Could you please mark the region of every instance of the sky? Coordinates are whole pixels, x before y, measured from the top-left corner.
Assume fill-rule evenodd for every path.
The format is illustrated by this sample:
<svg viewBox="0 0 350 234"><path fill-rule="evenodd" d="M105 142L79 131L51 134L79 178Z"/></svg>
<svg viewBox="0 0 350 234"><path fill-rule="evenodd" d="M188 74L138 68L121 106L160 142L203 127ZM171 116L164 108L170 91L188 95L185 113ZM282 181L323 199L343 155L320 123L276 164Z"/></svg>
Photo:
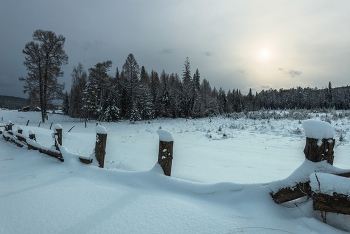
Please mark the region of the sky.
<svg viewBox="0 0 350 234"><path fill-rule="evenodd" d="M110 60L114 63L109 74L114 75L117 67L121 69L129 53L133 54L138 64L145 67L147 72L155 71L160 74L164 68L166 73L177 73L181 76L186 58L190 59L192 75L198 67L202 79L207 79L213 87L221 87L225 90L239 89L246 95L249 89L259 92L263 89L286 89L299 86L304 87L326 87L330 81L333 87L350 85L350 1L346 0L292 0L244 0L240 1L228 0L149 0L145 1L127 0L103 0L97 1L83 0L0 0L0 95L28 97L23 91L23 82L18 81L18 77L26 77L27 72L23 62L25 57L22 51L27 43L33 40L32 35L36 29L48 30L63 35L66 39L64 49L69 57L68 65L61 66L65 76L59 78L59 83L66 83L66 89L70 91L72 69L80 62L86 71L97 63Z"/></svg>

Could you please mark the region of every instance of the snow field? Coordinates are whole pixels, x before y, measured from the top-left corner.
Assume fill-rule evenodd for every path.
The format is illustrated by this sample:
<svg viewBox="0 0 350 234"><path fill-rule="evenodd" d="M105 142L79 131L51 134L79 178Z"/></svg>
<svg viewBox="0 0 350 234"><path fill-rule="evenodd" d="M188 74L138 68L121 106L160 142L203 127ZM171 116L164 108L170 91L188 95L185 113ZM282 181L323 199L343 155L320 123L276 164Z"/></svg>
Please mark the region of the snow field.
<svg viewBox="0 0 350 234"><path fill-rule="evenodd" d="M49 115L49 122L37 127L41 113L0 111L0 117L22 126L24 134L30 130L34 131L38 141L46 147L53 145L52 132L49 128L51 122L62 124L63 131L63 146L61 150L65 159L63 163L56 159L37 152L19 148L0 137L0 208L0 233L185 233L343 233L342 231L327 225L316 219L317 213L312 211L312 202L301 203L298 208L288 208L274 203L269 194L272 190L267 184L273 181L285 179L295 171L304 161L305 136L301 124L298 120L285 119L281 120L262 120L218 118L193 120L177 119L163 119L131 124L128 120L115 123L101 123L108 132L105 169L100 169L93 165L85 165L78 162L77 155L88 157L94 151L96 128L95 122L88 123L88 128L84 128L85 123L60 115ZM171 178L162 175L160 167L156 165L159 139L157 132L159 128L166 129L171 133L174 140L174 157ZM340 118L333 123L336 139L340 133L345 135L345 141L337 143L334 165L341 168L350 168L349 149L346 133L350 125L348 119ZM67 132L74 124L75 128L69 133ZM348 223L347 218L342 216L344 223ZM30 126L24 126L29 118ZM294 132L298 127L302 133ZM343 224L342 229L350 228Z"/></svg>

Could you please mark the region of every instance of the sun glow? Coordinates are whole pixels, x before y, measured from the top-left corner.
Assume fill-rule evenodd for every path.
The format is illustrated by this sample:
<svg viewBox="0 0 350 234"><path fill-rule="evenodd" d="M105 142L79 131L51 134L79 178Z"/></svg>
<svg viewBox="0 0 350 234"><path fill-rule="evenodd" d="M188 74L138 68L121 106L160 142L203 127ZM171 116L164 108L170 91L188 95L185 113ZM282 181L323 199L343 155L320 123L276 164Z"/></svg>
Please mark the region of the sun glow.
<svg viewBox="0 0 350 234"><path fill-rule="evenodd" d="M263 48L263 50L262 48L259 54L260 59L261 59L265 61L270 59L271 55L271 51L267 48Z"/></svg>

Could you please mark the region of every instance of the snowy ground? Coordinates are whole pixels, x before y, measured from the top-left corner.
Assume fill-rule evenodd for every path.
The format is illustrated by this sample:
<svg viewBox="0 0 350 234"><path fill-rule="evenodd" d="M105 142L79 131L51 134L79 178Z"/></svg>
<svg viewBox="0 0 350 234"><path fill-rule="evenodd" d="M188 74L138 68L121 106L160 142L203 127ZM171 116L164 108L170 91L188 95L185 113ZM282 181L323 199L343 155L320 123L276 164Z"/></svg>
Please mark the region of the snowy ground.
<svg viewBox="0 0 350 234"><path fill-rule="evenodd" d="M89 156L93 151L95 139L95 122L90 122L86 129L84 123L61 115L50 115L48 123L43 124L38 128L40 113L9 111L0 111L0 122L5 123L9 120L22 127L25 135L30 129L36 133L37 141L49 148L53 143L49 128L51 123L60 123L63 128L63 144L71 154L66 154L64 164L58 160L34 151L19 148L0 137L0 233L344 233L319 221L310 201L291 208L275 204L270 197L267 183L285 178L304 162L303 150L305 143L302 121L290 119L270 120L219 118L193 120L177 119L165 119L139 122L132 124L128 121L101 124L108 130L105 169L79 163L74 155ZM330 118L335 130L336 143L334 166L341 168L350 168L349 145L346 135L350 128L349 118L330 114L310 114L315 119ZM158 136L156 132L160 127L173 133L174 141L174 157L171 177L162 176L159 168L154 166L157 160L158 148ZM339 223L348 223L348 216L336 216ZM25 126L29 118L29 127ZM74 125L70 133L66 132ZM344 224L342 228L350 228Z"/></svg>

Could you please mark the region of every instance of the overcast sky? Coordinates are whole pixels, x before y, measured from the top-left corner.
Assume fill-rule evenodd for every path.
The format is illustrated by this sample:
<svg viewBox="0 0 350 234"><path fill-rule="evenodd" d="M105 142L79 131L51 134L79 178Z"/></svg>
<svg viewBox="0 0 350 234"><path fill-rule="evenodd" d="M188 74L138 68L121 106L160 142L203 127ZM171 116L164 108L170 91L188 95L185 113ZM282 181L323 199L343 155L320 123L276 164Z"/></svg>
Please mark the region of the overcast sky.
<svg viewBox="0 0 350 234"><path fill-rule="evenodd" d="M177 73L181 76L186 56L190 59L192 75L198 67L202 79L206 78L212 86L223 87L226 91L239 88L245 95L250 88L258 90L271 88L312 87L324 88L331 80L333 87L350 85L350 1L346 0L271 1L249 0L236 1L232 0L149 0L145 1L121 0L80 1L76 0L0 0L0 95L27 97L23 92L23 84L17 78L28 74L23 64L25 55L21 52L27 42L32 41L32 34L37 29L49 30L66 37L65 50L69 57L69 64L63 66L64 76L58 80L66 83L66 89L70 89L72 68L81 62L87 70L97 63L110 60L114 63L110 73L114 75L117 66L120 70L129 53L133 53L140 67L144 66L149 73L153 69L160 74L163 69L168 73Z"/></svg>

